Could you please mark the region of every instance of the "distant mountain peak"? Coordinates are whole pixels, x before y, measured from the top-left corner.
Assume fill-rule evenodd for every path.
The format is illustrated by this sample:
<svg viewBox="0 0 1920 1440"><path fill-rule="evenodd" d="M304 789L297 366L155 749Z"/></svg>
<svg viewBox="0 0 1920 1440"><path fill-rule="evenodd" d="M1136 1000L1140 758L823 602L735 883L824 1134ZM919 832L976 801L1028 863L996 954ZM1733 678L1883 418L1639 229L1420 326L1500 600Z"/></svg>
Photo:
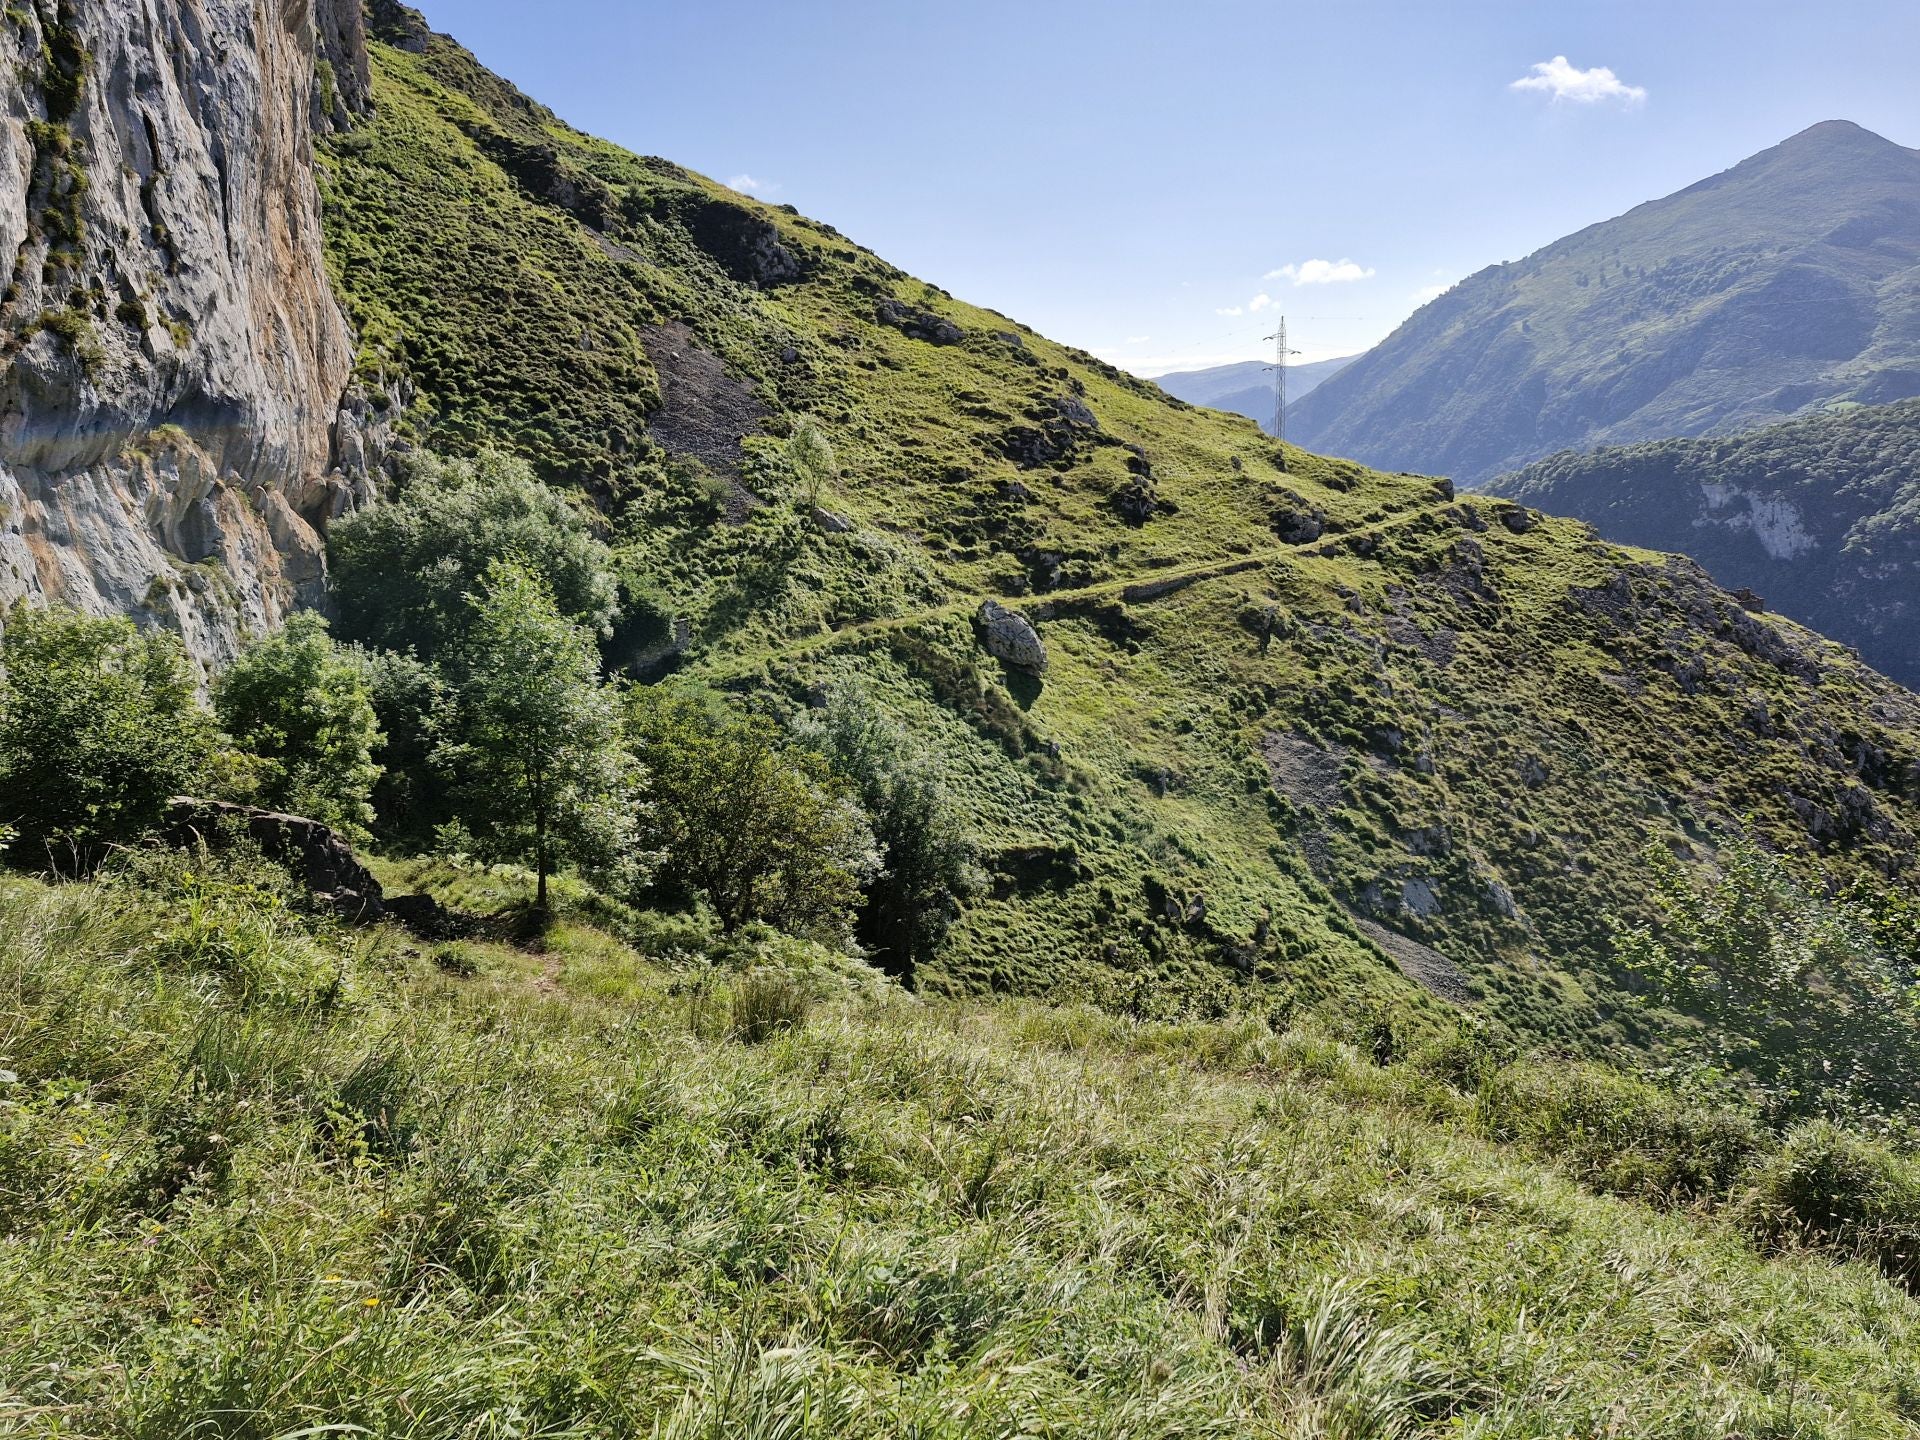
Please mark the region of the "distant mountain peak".
<svg viewBox="0 0 1920 1440"><path fill-rule="evenodd" d="M1844 118L1819 122L1715 175L1561 239L1514 264L1493 266L1470 277L1301 402L1291 416L1290 439L1387 468L1447 472L1470 484L1561 450L1750 429L1838 400L1875 402L1910 394L1920 367L1920 154Z"/></svg>

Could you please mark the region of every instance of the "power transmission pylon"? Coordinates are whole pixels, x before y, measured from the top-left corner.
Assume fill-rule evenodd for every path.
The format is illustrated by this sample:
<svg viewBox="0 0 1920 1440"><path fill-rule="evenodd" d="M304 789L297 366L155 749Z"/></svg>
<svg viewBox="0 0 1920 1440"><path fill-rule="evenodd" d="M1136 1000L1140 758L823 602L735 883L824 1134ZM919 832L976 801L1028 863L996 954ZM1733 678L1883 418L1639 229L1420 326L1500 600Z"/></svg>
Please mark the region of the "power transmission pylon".
<svg viewBox="0 0 1920 1440"><path fill-rule="evenodd" d="M1275 334L1263 338L1275 342L1275 363L1268 368L1274 375L1274 408L1273 431L1277 439L1286 439L1287 377L1288 357L1301 352L1288 349L1286 323L1283 315L1278 318L1278 327Z"/></svg>

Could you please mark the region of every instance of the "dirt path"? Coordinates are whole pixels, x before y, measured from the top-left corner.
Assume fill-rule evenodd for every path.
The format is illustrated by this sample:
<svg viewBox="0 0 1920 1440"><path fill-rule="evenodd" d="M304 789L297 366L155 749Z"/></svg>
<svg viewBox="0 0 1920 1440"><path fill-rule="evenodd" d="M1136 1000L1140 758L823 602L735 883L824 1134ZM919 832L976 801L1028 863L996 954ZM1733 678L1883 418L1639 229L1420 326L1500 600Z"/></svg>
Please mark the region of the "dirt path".
<svg viewBox="0 0 1920 1440"><path fill-rule="evenodd" d="M1198 584L1258 569L1275 561L1323 558L1319 547L1387 530L1430 511L1430 506L1415 506L1351 530L1327 534L1305 544L1276 546L1176 567L1153 569L1138 575L1108 579L1091 585L1022 597L975 595L946 602L904 615L875 618L797 638L784 645L735 658L732 663L701 671L710 678L721 679L751 673L766 661L792 659L880 633L903 630L937 619L970 616L986 598L1019 604L1030 613L1056 609L1105 599L1144 604Z"/></svg>

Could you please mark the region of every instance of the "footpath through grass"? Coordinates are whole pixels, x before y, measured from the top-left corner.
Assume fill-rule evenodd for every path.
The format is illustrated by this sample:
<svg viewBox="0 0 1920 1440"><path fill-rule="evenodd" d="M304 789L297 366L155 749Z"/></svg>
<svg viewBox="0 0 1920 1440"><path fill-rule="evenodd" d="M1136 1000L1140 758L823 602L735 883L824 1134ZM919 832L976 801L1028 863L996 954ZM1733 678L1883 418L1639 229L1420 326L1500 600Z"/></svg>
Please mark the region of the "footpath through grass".
<svg viewBox="0 0 1920 1440"><path fill-rule="evenodd" d="M762 935L719 953L690 921L644 916L622 927L649 955L575 918L529 949L502 939L426 944L393 930L345 933L305 919L260 886L162 864L127 886L0 882L0 1434L79 1437L502 1436L1908 1436L1920 1415L1920 1306L1865 1264L1758 1251L1729 1218L1605 1197L1491 1139L1477 1100L1410 1063L1378 1068L1342 1044L1249 1020L1160 1026L1023 1002L917 1001L800 942ZM521 881L472 871L449 889L470 905L511 902Z"/></svg>

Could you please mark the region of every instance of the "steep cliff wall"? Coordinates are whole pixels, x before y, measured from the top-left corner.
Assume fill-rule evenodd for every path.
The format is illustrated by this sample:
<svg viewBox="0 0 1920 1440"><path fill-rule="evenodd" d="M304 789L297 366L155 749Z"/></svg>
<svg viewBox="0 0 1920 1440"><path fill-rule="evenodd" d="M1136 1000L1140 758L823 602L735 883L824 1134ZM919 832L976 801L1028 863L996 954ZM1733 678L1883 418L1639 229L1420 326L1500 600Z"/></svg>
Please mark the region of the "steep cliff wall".
<svg viewBox="0 0 1920 1440"><path fill-rule="evenodd" d="M241 638L317 594L322 554L317 527L365 490L364 472L335 459L360 453L346 400L353 338L326 281L312 155L313 126L343 124L367 101L359 0L15 0L0 16L0 452L0 605L26 594L178 629L201 662L218 663Z"/></svg>

